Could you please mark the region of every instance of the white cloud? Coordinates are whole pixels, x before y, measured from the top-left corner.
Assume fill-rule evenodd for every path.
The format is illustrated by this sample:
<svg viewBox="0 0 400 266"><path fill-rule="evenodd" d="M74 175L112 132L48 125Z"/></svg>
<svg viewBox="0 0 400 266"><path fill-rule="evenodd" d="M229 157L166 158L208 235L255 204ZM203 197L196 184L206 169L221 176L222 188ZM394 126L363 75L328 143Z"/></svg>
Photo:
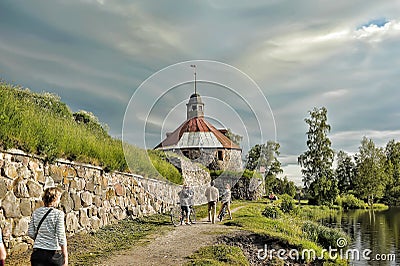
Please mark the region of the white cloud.
<svg viewBox="0 0 400 266"><path fill-rule="evenodd" d="M278 175L279 178L284 178L285 176L287 177L289 181L293 181L297 186L301 186L303 185L302 178L301 168L299 165L295 164L289 164L291 165L284 166L282 167L283 171L283 173Z"/></svg>
<svg viewBox="0 0 400 266"><path fill-rule="evenodd" d="M366 26L364 26L353 33L353 37L356 39L360 40L364 40L368 42L374 43L375 42L380 42L389 37L394 36L400 35L400 21L392 20L381 26L380 26L373 24Z"/></svg>
<svg viewBox="0 0 400 266"><path fill-rule="evenodd" d="M337 89L339 90L334 90L323 93L323 96L327 98L339 98L344 96L350 92L346 89Z"/></svg>

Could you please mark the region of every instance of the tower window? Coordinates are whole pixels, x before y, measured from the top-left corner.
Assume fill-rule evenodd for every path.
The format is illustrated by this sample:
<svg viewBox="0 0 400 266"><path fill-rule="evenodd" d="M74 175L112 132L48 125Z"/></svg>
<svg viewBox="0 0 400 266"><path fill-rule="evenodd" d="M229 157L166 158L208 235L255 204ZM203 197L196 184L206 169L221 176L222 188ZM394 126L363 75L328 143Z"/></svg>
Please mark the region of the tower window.
<svg viewBox="0 0 400 266"><path fill-rule="evenodd" d="M223 151L218 151L217 156L218 160L223 160Z"/></svg>
<svg viewBox="0 0 400 266"><path fill-rule="evenodd" d="M199 106L199 111L202 111L202 106Z"/></svg>
<svg viewBox="0 0 400 266"><path fill-rule="evenodd" d="M193 105L195 106L192 106L192 110L194 111L197 110L197 106Z"/></svg>

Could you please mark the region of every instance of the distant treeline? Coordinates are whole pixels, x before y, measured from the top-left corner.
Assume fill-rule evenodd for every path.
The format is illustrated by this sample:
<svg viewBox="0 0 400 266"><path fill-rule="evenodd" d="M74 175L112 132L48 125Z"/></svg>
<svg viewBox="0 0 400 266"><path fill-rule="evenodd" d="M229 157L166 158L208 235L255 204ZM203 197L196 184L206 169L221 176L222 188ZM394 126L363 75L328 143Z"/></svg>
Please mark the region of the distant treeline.
<svg viewBox="0 0 400 266"><path fill-rule="evenodd" d="M308 150L298 157L298 161L302 168L303 180L306 192L309 198L313 203L320 204L332 204L341 195L339 201L352 202L350 205L362 205L362 202L357 199L365 200L371 207L375 202L382 202L389 205L400 205L400 143L394 140L390 140L385 147L377 147L371 138L363 137L357 153L352 156L343 151L335 152L331 147L331 141L328 135L332 127L327 123L327 109L324 107L309 110L310 117L304 120L310 127L306 133ZM333 168L333 163L336 156L336 169Z"/></svg>
<svg viewBox="0 0 400 266"><path fill-rule="evenodd" d="M29 153L37 154L50 161L60 158L101 166L106 170L129 171L146 176L155 178L166 179L176 183L182 183L182 177L178 170L155 151L149 151L124 143L119 139L111 137L108 133L106 125L100 123L97 117L86 111L81 111L73 113L67 105L61 101L57 95L49 93L34 93L26 89L0 81L0 149L17 148ZM135 158L128 167L124 155ZM124 154L123 144L126 153Z"/></svg>

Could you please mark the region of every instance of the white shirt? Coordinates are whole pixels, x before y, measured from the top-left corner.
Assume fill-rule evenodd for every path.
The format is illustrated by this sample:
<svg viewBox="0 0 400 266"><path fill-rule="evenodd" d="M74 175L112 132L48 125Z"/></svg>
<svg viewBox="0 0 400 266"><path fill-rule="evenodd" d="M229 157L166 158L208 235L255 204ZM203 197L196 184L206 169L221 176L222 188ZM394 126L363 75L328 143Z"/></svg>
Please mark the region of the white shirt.
<svg viewBox="0 0 400 266"><path fill-rule="evenodd" d="M28 234L31 238L35 240L33 248L37 248L49 250L59 250L62 248L59 246L66 246L67 242L66 238L65 231L64 213L58 209L52 208L52 210L47 216L44 220L39 229L36 239L34 239L36 230L42 218L47 212L51 208L47 207L40 207L33 212L31 219L28 229Z"/></svg>
<svg viewBox="0 0 400 266"><path fill-rule="evenodd" d="M219 198L219 192L217 188L213 186L211 186L207 188L205 192L205 196L206 196L208 202L214 201L217 202Z"/></svg>

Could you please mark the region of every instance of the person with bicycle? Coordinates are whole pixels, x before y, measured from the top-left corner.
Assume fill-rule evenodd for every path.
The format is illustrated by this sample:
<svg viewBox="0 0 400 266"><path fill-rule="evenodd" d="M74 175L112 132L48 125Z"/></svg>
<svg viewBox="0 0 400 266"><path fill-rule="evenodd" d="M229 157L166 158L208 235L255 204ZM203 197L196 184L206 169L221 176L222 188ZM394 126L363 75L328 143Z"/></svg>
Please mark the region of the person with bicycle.
<svg viewBox="0 0 400 266"><path fill-rule="evenodd" d="M190 225L189 217L190 215L190 207L193 203L193 199L194 193L187 184L184 184L183 188L178 194L180 200L181 212L181 219L180 223L182 226L185 219L185 225Z"/></svg>
<svg viewBox="0 0 400 266"><path fill-rule="evenodd" d="M218 214L219 219L220 219L221 222L225 213L225 209L228 213L231 221L232 219L231 211L230 209L231 195L230 184L227 183L225 186L225 190L223 194L222 195L221 204L222 202L221 208ZM221 214L223 213L224 215Z"/></svg>
<svg viewBox="0 0 400 266"><path fill-rule="evenodd" d="M216 203L218 202L219 196L219 191L214 185L214 181L211 181L210 185L211 186L206 189L205 194L208 204L208 222L212 222L213 224L215 223L216 209Z"/></svg>

